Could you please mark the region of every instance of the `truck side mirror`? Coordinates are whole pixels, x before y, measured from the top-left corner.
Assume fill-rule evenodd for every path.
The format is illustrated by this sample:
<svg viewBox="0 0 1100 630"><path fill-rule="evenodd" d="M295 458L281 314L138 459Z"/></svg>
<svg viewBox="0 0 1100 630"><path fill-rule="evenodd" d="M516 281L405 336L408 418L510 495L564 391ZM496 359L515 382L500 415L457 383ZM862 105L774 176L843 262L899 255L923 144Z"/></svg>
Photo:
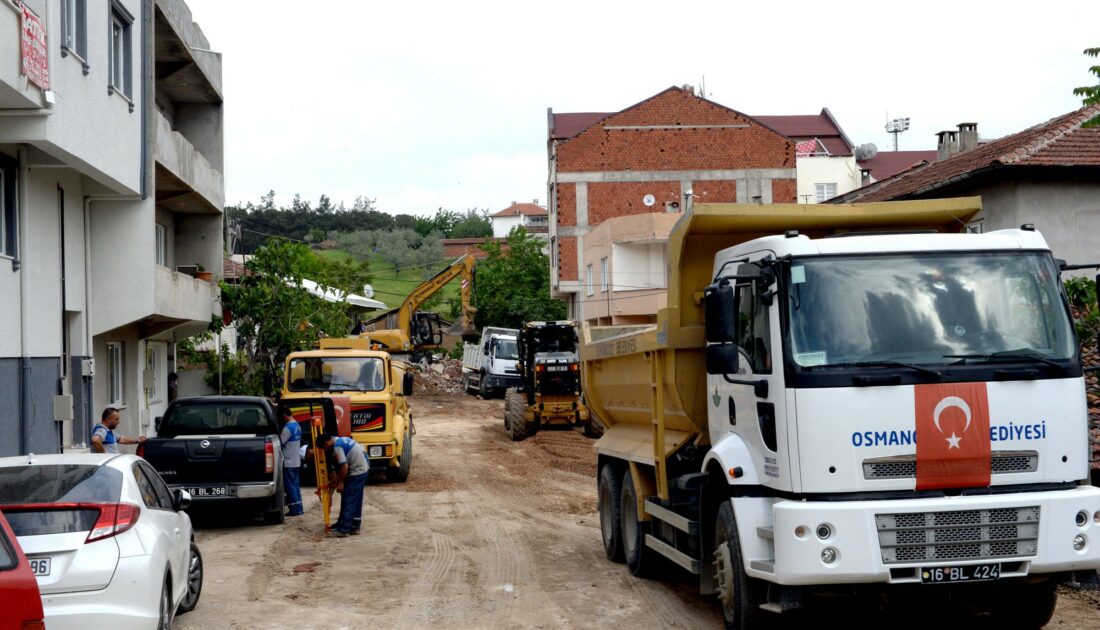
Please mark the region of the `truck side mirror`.
<svg viewBox="0 0 1100 630"><path fill-rule="evenodd" d="M413 392L414 377L413 374L407 372L403 374L402 383L402 394L409 397Z"/></svg>
<svg viewBox="0 0 1100 630"><path fill-rule="evenodd" d="M727 281L723 281L716 285L712 285L705 290L704 297L705 335L706 341L714 343L730 343L736 340L736 332L735 317L737 312L735 296L733 286Z"/></svg>
<svg viewBox="0 0 1100 630"><path fill-rule="evenodd" d="M706 351L706 368L708 374L728 374L737 373L739 369L739 349L735 344L729 343L730 344L712 345L707 346Z"/></svg>

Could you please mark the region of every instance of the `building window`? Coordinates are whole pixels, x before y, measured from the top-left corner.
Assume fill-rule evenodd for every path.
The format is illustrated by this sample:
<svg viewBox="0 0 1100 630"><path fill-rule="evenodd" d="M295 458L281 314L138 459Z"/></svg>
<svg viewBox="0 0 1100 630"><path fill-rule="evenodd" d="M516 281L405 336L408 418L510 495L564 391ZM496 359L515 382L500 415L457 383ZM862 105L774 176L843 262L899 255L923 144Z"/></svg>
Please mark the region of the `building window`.
<svg viewBox="0 0 1100 630"><path fill-rule="evenodd" d="M976 234L983 234L983 223L980 221L970 223L965 226L965 233Z"/></svg>
<svg viewBox="0 0 1100 630"><path fill-rule="evenodd" d="M61 42L62 54L74 53L82 59L87 59L86 0L62 0L61 7Z"/></svg>
<svg viewBox="0 0 1100 630"><path fill-rule="evenodd" d="M133 18L122 5L112 1L110 14L109 51L109 86L112 90L120 93L129 99L131 95L132 57L132 44L131 35Z"/></svg>
<svg viewBox="0 0 1100 630"><path fill-rule="evenodd" d="M600 264L601 268L601 290L604 292L608 291L609 286L608 263L608 259L608 257L601 258Z"/></svg>
<svg viewBox="0 0 1100 630"><path fill-rule="evenodd" d="M124 397L123 378L123 362L124 356L122 344L117 342L108 342L107 346L108 377L109 379L107 397L110 404L121 405Z"/></svg>
<svg viewBox="0 0 1100 630"><path fill-rule="evenodd" d="M591 263L586 266L586 295L590 296L594 295L593 272L593 267Z"/></svg>
<svg viewBox="0 0 1100 630"><path fill-rule="evenodd" d="M15 188L16 162L0 155L0 254L14 257L16 253L16 219L17 207L15 193Z"/></svg>
<svg viewBox="0 0 1100 630"><path fill-rule="evenodd" d="M156 230L155 241L155 264L162 266L167 266L167 261L166 254L167 246L166 227L158 223L154 225Z"/></svg>
<svg viewBox="0 0 1100 630"><path fill-rule="evenodd" d="M817 203L821 203L836 196L836 183L817 183L815 186L815 200Z"/></svg>

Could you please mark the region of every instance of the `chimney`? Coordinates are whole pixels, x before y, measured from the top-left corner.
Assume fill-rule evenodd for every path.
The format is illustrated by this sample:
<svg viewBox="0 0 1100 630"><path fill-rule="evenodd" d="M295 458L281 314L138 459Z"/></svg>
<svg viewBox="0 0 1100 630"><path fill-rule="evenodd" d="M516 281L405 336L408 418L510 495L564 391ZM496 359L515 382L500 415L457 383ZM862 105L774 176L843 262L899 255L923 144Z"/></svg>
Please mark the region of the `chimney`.
<svg viewBox="0 0 1100 630"><path fill-rule="evenodd" d="M940 131L936 135L938 136L937 161L941 161L946 159L959 152L958 137L958 131Z"/></svg>
<svg viewBox="0 0 1100 630"><path fill-rule="evenodd" d="M978 143L977 123L960 123L957 125L958 129L958 137L959 141L958 152L962 153L970 150L976 148Z"/></svg>
<svg viewBox="0 0 1100 630"><path fill-rule="evenodd" d="M860 172L861 183L861 187L866 186L871 183L871 169L861 169Z"/></svg>

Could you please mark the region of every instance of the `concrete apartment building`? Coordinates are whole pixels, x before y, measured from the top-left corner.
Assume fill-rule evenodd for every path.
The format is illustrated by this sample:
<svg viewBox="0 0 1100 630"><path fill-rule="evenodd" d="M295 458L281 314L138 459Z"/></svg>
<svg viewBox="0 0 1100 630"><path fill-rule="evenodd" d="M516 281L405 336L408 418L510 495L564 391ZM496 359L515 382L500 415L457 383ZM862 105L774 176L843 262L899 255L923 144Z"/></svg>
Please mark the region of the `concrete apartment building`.
<svg viewBox="0 0 1100 630"><path fill-rule="evenodd" d="M568 317L600 324L649 322L664 304L667 236L689 193L697 202L792 203L796 201L796 168L795 143L759 120L695 95L690 86L672 88L616 113L548 113L548 182L550 255L552 295L568 302Z"/></svg>
<svg viewBox="0 0 1100 630"><path fill-rule="evenodd" d="M70 445L82 446L105 404L122 407L122 435L153 434L153 420L167 405L167 374L174 369L174 342L202 330L219 310L214 283L222 268L222 214L224 205L221 62L181 0L0 0L0 317L0 428L10 439L0 441L0 455L57 452ZM200 267L213 273L209 281L196 272Z"/></svg>

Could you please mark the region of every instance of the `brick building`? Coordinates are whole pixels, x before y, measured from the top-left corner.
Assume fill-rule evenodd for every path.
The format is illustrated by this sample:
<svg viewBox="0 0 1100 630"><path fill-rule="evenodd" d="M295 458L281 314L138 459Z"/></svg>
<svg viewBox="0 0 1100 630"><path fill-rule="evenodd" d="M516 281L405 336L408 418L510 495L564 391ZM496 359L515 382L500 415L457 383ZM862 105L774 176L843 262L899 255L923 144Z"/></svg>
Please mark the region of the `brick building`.
<svg viewBox="0 0 1100 630"><path fill-rule="evenodd" d="M796 202L796 162L794 142L754 118L695 95L690 87L672 87L616 113L548 113L548 187L552 293L569 304L569 317L606 323L636 321L654 313L652 300L633 299L641 291L663 298L664 278L651 277L660 264L639 264L640 256L663 257L665 235L630 228L631 221L617 222L631 233L620 238L616 233L601 234L598 253L605 252L598 262L586 259L586 235L606 220L633 215L679 212L689 191L701 202L788 203ZM585 303L600 304L601 314L585 313ZM646 313L638 312L630 303L645 304ZM631 281L632 274L646 276L643 282Z"/></svg>

